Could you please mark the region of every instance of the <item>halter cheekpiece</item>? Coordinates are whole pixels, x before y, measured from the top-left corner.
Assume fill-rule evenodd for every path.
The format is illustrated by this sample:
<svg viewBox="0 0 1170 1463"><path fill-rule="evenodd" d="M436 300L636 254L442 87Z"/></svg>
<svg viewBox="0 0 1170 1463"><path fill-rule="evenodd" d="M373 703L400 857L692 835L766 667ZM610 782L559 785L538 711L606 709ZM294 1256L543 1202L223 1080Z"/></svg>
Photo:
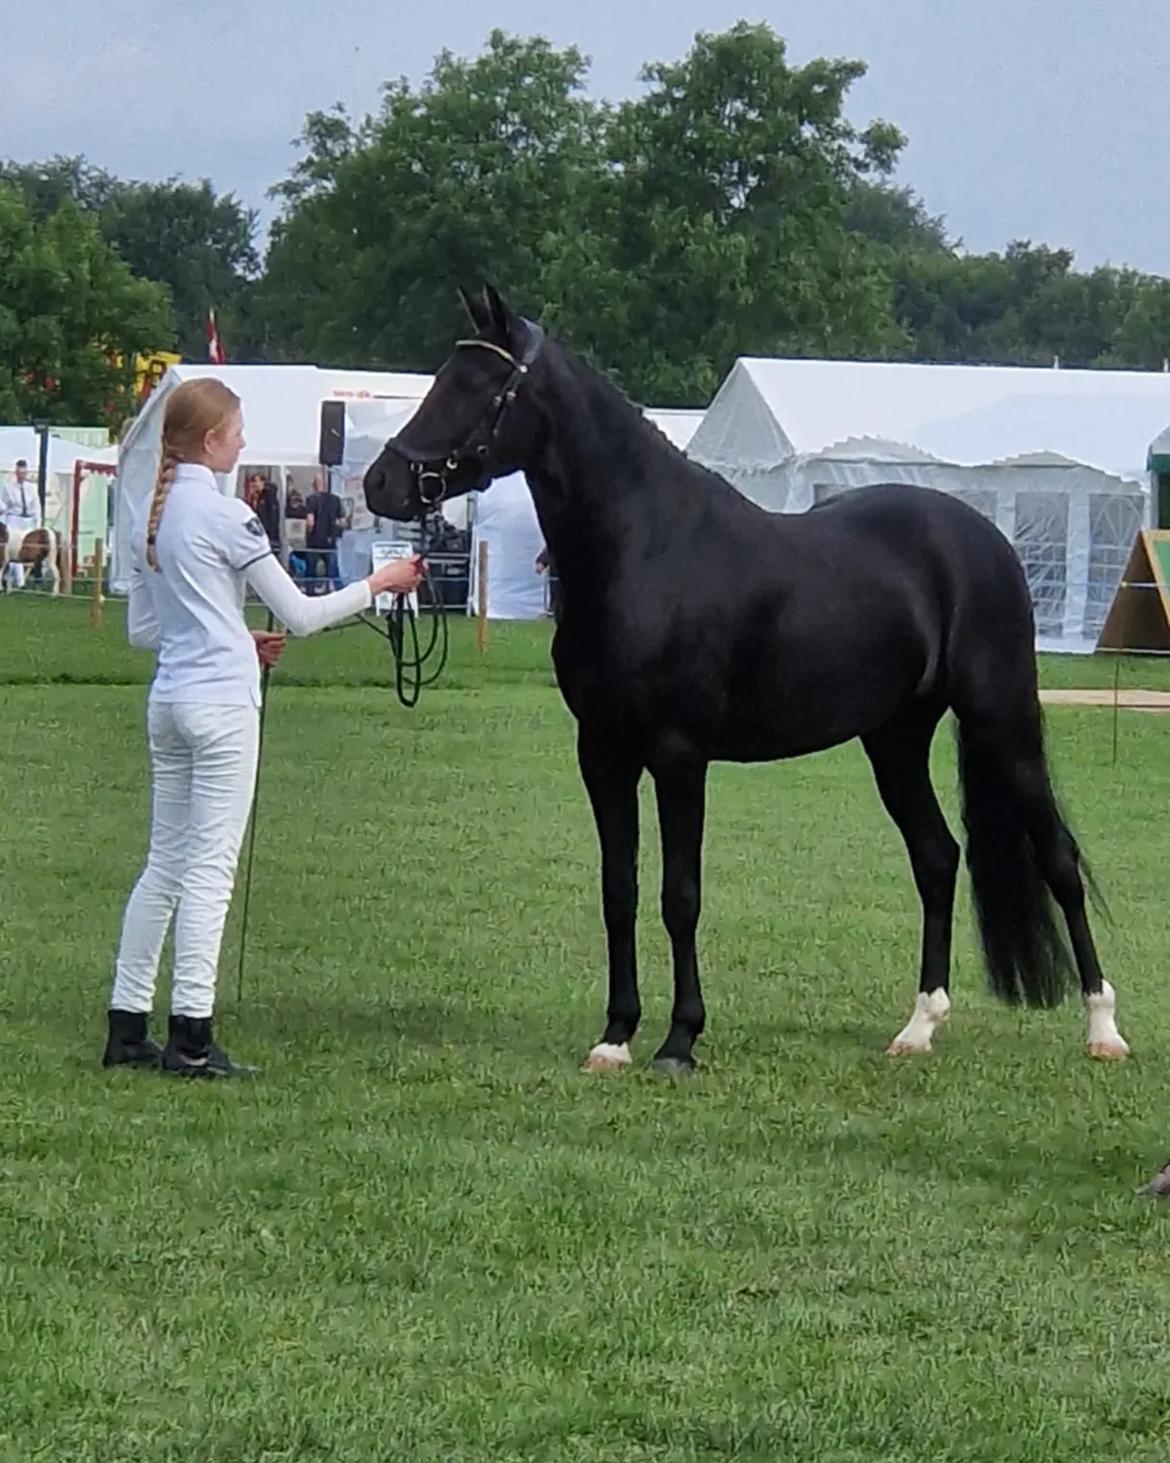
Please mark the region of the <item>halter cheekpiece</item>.
<svg viewBox="0 0 1170 1463"><path fill-rule="evenodd" d="M455 349L479 349L489 351L504 360L511 368L509 377L493 395L484 416L458 448L450 452L441 466L413 459L392 439L386 445L399 456L405 458L417 480L417 486L424 513L438 506L447 494L447 477L470 459L481 461L487 459L523 383L540 352L545 338L543 329L533 322L524 321L528 334L523 356L519 357L505 347L484 339L472 338L456 340Z"/></svg>

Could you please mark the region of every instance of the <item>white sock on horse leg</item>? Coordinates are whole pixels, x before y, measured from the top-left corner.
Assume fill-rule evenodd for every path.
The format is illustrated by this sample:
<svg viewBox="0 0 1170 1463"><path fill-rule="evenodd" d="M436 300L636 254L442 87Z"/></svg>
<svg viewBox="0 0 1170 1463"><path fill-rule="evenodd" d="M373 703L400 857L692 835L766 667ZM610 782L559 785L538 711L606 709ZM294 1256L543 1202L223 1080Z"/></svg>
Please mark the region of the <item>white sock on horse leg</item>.
<svg viewBox="0 0 1170 1463"><path fill-rule="evenodd" d="M628 1043L602 1043L595 1045L586 1060L585 1071L616 1071L630 1065L632 1061Z"/></svg>
<svg viewBox="0 0 1170 1463"><path fill-rule="evenodd" d="M1123 1060L1129 1053L1128 1045L1120 1033L1115 1021L1116 999L1114 988L1108 981L1104 981L1100 995L1086 997L1089 1051L1091 1056L1107 1060Z"/></svg>
<svg viewBox="0 0 1170 1463"><path fill-rule="evenodd" d="M947 991L941 988L928 993L920 992L910 1021L894 1039L887 1050L890 1055L912 1054L931 1051L933 1034L949 1018L950 1002Z"/></svg>

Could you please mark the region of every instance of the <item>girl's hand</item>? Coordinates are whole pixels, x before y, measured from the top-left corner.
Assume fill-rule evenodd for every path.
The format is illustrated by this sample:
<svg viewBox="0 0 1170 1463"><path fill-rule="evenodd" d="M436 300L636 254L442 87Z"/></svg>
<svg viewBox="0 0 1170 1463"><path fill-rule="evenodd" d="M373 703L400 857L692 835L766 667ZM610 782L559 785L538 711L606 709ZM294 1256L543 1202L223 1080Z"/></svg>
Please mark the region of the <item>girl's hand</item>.
<svg viewBox="0 0 1170 1463"><path fill-rule="evenodd" d="M276 665L285 647L287 639L287 632L251 631L253 638L256 643L258 657L262 665L266 667L272 667Z"/></svg>
<svg viewBox="0 0 1170 1463"><path fill-rule="evenodd" d="M375 570L367 579L373 597L383 593L405 594L414 591L419 585L426 565L420 555L412 558L394 560Z"/></svg>

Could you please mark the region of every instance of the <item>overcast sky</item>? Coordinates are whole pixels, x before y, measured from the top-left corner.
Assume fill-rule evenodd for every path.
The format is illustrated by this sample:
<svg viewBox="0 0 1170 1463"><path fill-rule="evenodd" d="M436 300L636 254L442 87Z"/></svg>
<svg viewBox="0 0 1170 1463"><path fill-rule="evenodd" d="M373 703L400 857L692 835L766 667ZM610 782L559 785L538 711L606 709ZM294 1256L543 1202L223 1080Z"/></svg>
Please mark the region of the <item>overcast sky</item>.
<svg viewBox="0 0 1170 1463"><path fill-rule="evenodd" d="M1170 275L1165 184L1170 172L1170 135L1165 97L1170 68L1170 11L1165 0L808 0L787 5L757 0L753 9L725 0L378 0L363 5L332 0L195 0L180 6L133 0L56 0L50 5L0 0L0 29L8 62L0 95L0 155L26 161L74 151L126 178L205 177L271 216L264 192L295 160L292 142L307 111L341 101L358 113L377 108L380 82L403 74L418 82L443 46L465 56L477 53L492 26L580 46L592 58L591 91L614 99L636 93L641 61L682 57L698 29L722 30L739 19L765 20L788 39L793 61L824 55L860 57L871 70L854 91L850 111L857 122L880 116L898 124L909 138L898 180L912 185L972 250L1000 248L1016 236L1073 248L1082 269L1107 260Z"/></svg>

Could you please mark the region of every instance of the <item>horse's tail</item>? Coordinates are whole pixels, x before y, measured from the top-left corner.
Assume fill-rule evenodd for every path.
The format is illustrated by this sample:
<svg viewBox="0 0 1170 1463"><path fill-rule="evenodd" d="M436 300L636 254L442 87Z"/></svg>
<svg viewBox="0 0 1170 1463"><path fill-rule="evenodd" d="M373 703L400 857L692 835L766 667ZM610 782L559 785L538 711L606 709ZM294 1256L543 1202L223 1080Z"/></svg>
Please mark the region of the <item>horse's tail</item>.
<svg viewBox="0 0 1170 1463"><path fill-rule="evenodd" d="M1071 969L1069 953L1055 923L1053 902L1008 769L1012 749L998 745L982 731L976 734L960 718L958 732L960 774L968 866L976 917L992 993L1002 1001L1041 1007L1057 1006L1066 995ZM1043 796L1051 801L1042 749L1030 775L1042 773Z"/></svg>

